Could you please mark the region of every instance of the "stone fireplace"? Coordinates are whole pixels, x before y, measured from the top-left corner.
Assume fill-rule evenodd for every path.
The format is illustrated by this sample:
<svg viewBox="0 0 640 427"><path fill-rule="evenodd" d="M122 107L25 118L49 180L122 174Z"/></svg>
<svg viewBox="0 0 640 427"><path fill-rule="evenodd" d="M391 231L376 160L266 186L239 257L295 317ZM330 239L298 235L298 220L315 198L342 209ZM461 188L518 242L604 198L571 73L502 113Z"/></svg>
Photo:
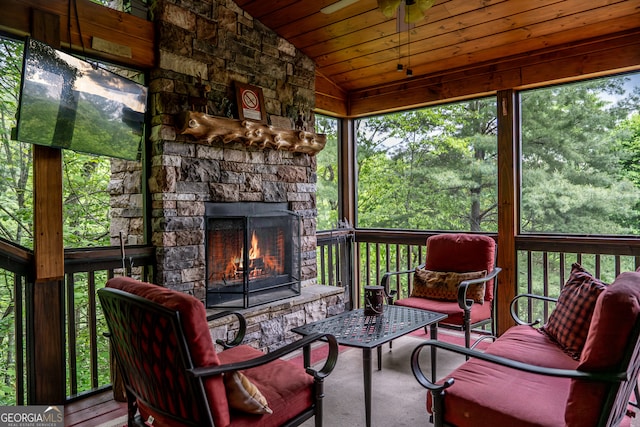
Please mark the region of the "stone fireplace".
<svg viewBox="0 0 640 427"><path fill-rule="evenodd" d="M300 216L289 210L286 203L271 203L250 202L246 203L205 203L206 243L206 307L211 308L247 308L299 295L300 291L300 262L301 258L300 243Z"/></svg>
<svg viewBox="0 0 640 427"><path fill-rule="evenodd" d="M290 328L344 309L341 290L317 285L316 244L316 153L291 149L290 136L314 131L315 69L313 62L229 0L206 0L195 2L158 0L153 2L152 13L156 22L157 67L149 72L150 126L143 168L136 162L114 162L112 168L112 244L118 245L121 232L128 244L150 243L155 247L156 257L155 283L193 295L208 304L224 297L209 297L209 289L229 284L236 289L251 281L251 277L238 279L235 272L212 277L207 262L208 252L215 250L214 237L208 235L209 219L208 204L263 204L285 206L299 222L299 233L282 246L289 264L293 262L289 257L300 259L275 276L285 277L281 291L299 295L253 306L251 291L239 307L256 307L244 310L250 326L249 342L257 348L271 348L296 338ZM243 123L237 138L203 135L185 132L180 119L187 111L227 120L238 120L234 85L236 81L262 88L268 120L251 128L252 139L247 144ZM262 144L254 138L274 128L269 144ZM145 202L151 218L144 226L141 215ZM244 250L251 246L252 233L241 238ZM253 261L243 252L240 256L243 270ZM277 250L279 243L267 242L270 250ZM148 177L140 187L140 175ZM300 242L294 252L292 240Z"/></svg>

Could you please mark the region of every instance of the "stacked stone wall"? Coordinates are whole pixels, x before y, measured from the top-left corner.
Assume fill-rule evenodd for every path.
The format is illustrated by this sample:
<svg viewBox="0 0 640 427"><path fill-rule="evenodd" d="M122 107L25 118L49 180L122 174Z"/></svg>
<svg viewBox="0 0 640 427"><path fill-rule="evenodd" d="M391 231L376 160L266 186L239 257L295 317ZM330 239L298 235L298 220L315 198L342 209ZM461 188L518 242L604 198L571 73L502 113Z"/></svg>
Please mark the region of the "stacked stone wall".
<svg viewBox="0 0 640 427"><path fill-rule="evenodd" d="M315 283L317 274L316 257L316 158L312 155L274 150L260 150L238 144L213 141L209 144L195 143L190 136L180 135L176 127L176 116L190 109L217 116L237 118L234 81L262 88L269 123L277 127L292 129L297 125L313 131L313 118L315 73L314 64L290 44L247 14L230 0L179 1L156 0L151 11L156 25L158 67L151 71L149 85L151 128L150 133L148 190L151 196L151 243L156 247L157 269L155 283L192 294L201 299L205 296L205 238L204 203L249 201L288 202L291 209L303 216L302 286ZM141 189L131 186L121 192L118 185L141 173L126 162L117 165L112 184L112 242L123 229L130 244L144 241L140 213L142 209Z"/></svg>

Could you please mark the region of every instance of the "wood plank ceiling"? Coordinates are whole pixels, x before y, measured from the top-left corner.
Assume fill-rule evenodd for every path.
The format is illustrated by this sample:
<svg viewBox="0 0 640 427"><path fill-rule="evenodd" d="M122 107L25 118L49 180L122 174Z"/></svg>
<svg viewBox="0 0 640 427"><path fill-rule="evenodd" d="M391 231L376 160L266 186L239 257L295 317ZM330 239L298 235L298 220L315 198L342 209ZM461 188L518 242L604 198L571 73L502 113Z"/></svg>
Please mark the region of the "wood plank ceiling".
<svg viewBox="0 0 640 427"><path fill-rule="evenodd" d="M234 0L243 10L293 44L315 62L317 73L332 82L346 94L375 90L382 87L453 70L468 70L483 64L493 64L537 51L577 45L582 41L605 39L611 35L638 28L640 24L640 0L437 0L424 19L416 23L414 29L397 32L396 18L386 18L378 9L376 0L357 0L352 4L330 14L321 13L321 9L339 0L298 1L294 0ZM398 62L413 69L413 77L397 71Z"/></svg>

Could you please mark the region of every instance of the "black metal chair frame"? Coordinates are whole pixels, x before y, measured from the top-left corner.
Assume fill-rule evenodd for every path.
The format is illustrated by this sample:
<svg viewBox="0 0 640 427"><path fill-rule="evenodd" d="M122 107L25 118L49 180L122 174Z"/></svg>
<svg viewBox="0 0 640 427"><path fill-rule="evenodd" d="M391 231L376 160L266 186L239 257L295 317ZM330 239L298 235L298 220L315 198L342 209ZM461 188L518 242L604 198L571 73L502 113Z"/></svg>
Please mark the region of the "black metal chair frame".
<svg viewBox="0 0 640 427"><path fill-rule="evenodd" d="M180 313L141 297L116 289L104 288L97 291L109 329L108 335L118 364L124 377L128 406L128 426L146 426L138 412L137 399L155 411L184 424L202 427L215 427L210 406L205 391L203 380L208 377L251 368L266 364L300 349L308 348L314 342L320 340L326 341L329 346L329 352L322 368L318 370L306 367L306 372L314 378L314 390L313 403L308 409L285 424L287 426L298 426L315 415L315 427L323 426L323 416L324 380L334 368L338 357L338 345L332 334L312 334L257 358L241 362L210 367L200 367L194 365L189 349L189 345L183 331ZM146 356L139 343L128 343L118 337L126 337L134 315L153 316L153 320L167 325L163 335L176 341L175 361L163 360L162 370L182 370L187 372L187 382L184 399L196 403L202 421L196 424L193 421L181 418L164 410L154 399L154 390L162 390L164 379L145 375L144 391L135 388L132 384L130 376L137 378L141 375L135 362ZM225 342L221 340L216 341L225 348L236 346L242 342L246 329L246 321L240 313L227 311L208 317L208 321L232 315L236 316L240 324L240 329L233 340Z"/></svg>

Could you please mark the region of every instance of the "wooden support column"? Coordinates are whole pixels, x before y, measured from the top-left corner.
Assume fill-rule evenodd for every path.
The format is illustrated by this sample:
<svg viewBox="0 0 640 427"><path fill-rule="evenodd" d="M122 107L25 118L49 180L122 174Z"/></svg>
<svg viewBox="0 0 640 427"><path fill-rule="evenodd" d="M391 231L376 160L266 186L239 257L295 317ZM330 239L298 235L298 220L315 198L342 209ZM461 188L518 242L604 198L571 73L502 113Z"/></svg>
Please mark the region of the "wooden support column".
<svg viewBox="0 0 640 427"><path fill-rule="evenodd" d="M497 265L503 269L498 277L497 300L497 334L502 334L514 323L510 315L510 303L516 293L517 277L517 258L515 240L518 230L518 189L519 181L518 177L519 165L518 158L519 154L518 117L516 106L516 95L513 90L498 91L498 242Z"/></svg>
<svg viewBox="0 0 640 427"><path fill-rule="evenodd" d="M63 404L66 396L65 385L64 309L63 296L64 270L64 255L62 221L62 157L61 150L43 146L33 145L34 209L34 248L35 270L30 313L32 345L30 345L29 404ZM33 9L32 14L32 37L55 47L60 46L60 16Z"/></svg>
<svg viewBox="0 0 640 427"><path fill-rule="evenodd" d="M339 183L339 202L338 215L340 220L346 220L354 228L357 220L356 195L356 145L354 124L354 120L346 118L339 120L340 125L338 131L338 135L339 145L338 149L339 175L341 179ZM359 299L360 268L359 267L359 251L357 243L354 241L351 275L351 283L345 284L349 287L350 297L349 295L351 308L357 308Z"/></svg>
<svg viewBox="0 0 640 427"><path fill-rule="evenodd" d="M339 138L339 160L340 176L343 178L339 184L339 196L340 200L339 209L339 219L345 219L353 226L355 226L356 220L356 162L355 147L356 143L355 138L354 123L354 119L340 119Z"/></svg>

